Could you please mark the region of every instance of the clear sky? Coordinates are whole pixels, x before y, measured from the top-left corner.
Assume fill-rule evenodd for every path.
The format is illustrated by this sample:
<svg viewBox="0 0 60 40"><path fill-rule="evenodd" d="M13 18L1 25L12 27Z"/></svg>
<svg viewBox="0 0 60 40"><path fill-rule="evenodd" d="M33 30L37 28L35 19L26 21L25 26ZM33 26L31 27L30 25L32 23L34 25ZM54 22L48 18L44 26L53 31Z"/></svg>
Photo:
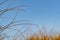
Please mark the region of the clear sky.
<svg viewBox="0 0 60 40"><path fill-rule="evenodd" d="M21 14L20 18L28 20L32 20L31 21L38 24L47 26L47 28L52 27L52 26L55 27L55 26L59 28L58 26L60 26L60 0L19 0L17 2L19 1L19 4L28 5L31 7L27 7L25 12L22 14Z"/></svg>
<svg viewBox="0 0 60 40"><path fill-rule="evenodd" d="M11 2L12 6L16 6L16 5L27 5L27 7L22 7L22 8L25 11L21 12L21 13L19 12L20 15L17 16L17 20L21 20L24 19L24 20L30 20L31 22L36 23L36 24L45 25L46 26L46 28L51 28L51 27L55 27L56 26L56 28L60 28L60 0L16 0L13 2L13 4ZM7 19L3 19L5 16L6 18L11 19L11 18L8 18L8 16L4 15L4 17L3 17L0 19L0 24L4 25L3 24L5 24L9 22L6 21ZM3 8L6 7L8 4L11 4L8 2L8 4L6 3L5 5L3 5L2 6L0 5L0 7L3 7ZM11 15L12 14L12 12L8 12L11 13L11 14L9 15L10 17L14 15ZM2 0L0 0L1 2ZM4 21L2 22L2 21ZM7 4L7 5L6 4ZM1 8L0 8L1 9ZM14 13L14 12L13 13ZM9 21L9 20L8 21ZM4 23L3 23L4 22Z"/></svg>
<svg viewBox="0 0 60 40"><path fill-rule="evenodd" d="M13 4L11 3L11 0L10 3L8 2L1 6L0 7L3 7L4 8L4 6L6 6L9 5L10 3L12 4L12 6L16 6L16 5L29 5L27 7L22 8L24 11L21 13L21 15L18 16L18 19L31 20L33 22L37 24L46 25L46 26L50 26L51 27L51 26L57 26L57 25L60 26L60 0L15 0L15 1L13 0L12 2L13 2ZM2 0L0 0L1 2ZM0 21L1 21L1 18ZM7 3L9 3L7 4ZM11 12L11 13L13 13ZM4 1L4 0L3 1ZM14 2L13 1L14 1ZM11 15L10 15L11 16Z"/></svg>

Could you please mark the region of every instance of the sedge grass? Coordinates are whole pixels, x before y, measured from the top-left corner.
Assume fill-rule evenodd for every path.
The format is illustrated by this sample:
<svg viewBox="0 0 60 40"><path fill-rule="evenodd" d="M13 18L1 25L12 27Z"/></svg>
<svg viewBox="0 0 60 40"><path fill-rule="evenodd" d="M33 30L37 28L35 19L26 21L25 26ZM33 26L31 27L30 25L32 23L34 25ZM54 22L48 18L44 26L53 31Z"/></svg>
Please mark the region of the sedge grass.
<svg viewBox="0 0 60 40"><path fill-rule="evenodd" d="M26 38L26 40L60 40L60 33L57 34L55 33L56 34L52 33L54 35L49 34L45 34L44 31L41 35L41 33L37 34L35 32L35 36L34 34L29 37Z"/></svg>

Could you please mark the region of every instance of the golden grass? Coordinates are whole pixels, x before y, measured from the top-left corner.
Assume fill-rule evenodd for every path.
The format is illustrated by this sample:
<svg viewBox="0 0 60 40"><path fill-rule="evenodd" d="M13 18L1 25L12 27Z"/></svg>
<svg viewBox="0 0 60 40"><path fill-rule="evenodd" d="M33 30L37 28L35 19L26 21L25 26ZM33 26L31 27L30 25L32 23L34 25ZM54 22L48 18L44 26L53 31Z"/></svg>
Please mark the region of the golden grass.
<svg viewBox="0 0 60 40"><path fill-rule="evenodd" d="M46 35L38 37L40 36L38 35L39 36L31 35L31 36L26 38L26 40L60 40L60 34L57 35L59 36L46 36L48 35L44 36Z"/></svg>
<svg viewBox="0 0 60 40"><path fill-rule="evenodd" d="M29 37L26 38L26 40L60 40L60 33L56 34L58 35L53 34L55 35L48 34L50 35L46 34L42 33L43 34L38 33L40 34L35 34L34 36L34 34Z"/></svg>

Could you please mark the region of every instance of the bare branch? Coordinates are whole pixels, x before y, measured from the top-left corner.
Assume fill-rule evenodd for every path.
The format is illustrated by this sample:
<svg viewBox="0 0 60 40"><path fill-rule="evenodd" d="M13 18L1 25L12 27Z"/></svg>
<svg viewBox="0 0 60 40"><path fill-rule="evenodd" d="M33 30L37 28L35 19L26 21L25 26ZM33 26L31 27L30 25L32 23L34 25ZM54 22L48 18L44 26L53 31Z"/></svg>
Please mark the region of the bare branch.
<svg viewBox="0 0 60 40"><path fill-rule="evenodd" d="M2 10L0 10L1 14L0 12L0 16L4 14L5 12L13 10L19 10L16 8L22 7L24 6L18 6L10 8L9 9L9 5L6 9Z"/></svg>
<svg viewBox="0 0 60 40"><path fill-rule="evenodd" d="M6 1L0 2L0 6L1 5L7 2L8 1L10 0L4 0Z"/></svg>

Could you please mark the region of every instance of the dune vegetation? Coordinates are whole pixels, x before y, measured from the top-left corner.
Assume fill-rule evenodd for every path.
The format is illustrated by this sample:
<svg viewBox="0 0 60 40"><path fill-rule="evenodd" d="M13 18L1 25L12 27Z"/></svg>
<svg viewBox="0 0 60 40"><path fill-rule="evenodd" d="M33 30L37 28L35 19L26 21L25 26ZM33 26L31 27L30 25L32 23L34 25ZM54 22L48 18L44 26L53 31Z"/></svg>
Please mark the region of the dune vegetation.
<svg viewBox="0 0 60 40"><path fill-rule="evenodd" d="M49 34L41 33L43 34L40 33L38 34L34 34L29 37L26 38L26 40L60 40L60 33L56 34L52 33L53 34Z"/></svg>

